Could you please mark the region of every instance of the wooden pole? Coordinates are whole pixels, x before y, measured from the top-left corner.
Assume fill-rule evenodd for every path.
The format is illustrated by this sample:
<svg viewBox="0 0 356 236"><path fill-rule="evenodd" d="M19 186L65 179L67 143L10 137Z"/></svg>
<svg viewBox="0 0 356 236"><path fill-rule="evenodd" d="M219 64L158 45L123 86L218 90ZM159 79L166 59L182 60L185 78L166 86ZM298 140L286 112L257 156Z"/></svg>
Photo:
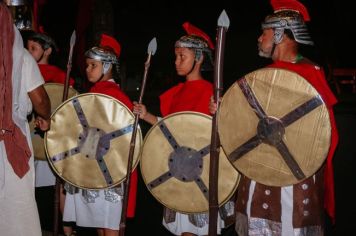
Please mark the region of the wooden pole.
<svg viewBox="0 0 356 236"><path fill-rule="evenodd" d="M124 183L124 193L122 209L120 227L120 236L124 236L125 235L126 223L126 219L128 204L128 197L129 193L130 179L132 168L133 157L135 148L136 140L137 128L138 126L139 114L135 114L135 118L134 123L130 145L128 161L127 168L127 174L126 179ZM147 59L145 63L145 67L144 72L139 99L139 104L143 103L142 102L143 97L146 84L147 77L148 71L150 64L151 58L154 54L156 50L157 46L156 40L154 37L150 42L148 48L148 55Z"/></svg>
<svg viewBox="0 0 356 236"><path fill-rule="evenodd" d="M61 186L60 188L61 182L57 175L56 178L55 188L54 199L54 207L53 232L53 236L58 236L59 221L59 217L60 197L61 192L60 194ZM74 44L75 46L76 36L75 31L73 31L70 41L70 50L68 58L66 75L63 93L62 99L62 103L63 102L68 99L69 82L70 78L70 74L72 66L72 59Z"/></svg>
<svg viewBox="0 0 356 236"><path fill-rule="evenodd" d="M223 88L222 84L224 56L225 41L225 37L227 29L229 24L229 20L224 10L220 16L218 22L217 36L215 56L214 75L214 101L217 106L217 112L213 115L212 126L211 140L210 153L210 158L209 181L209 236L217 236L217 223L219 206L218 199L218 176L219 164L220 142L219 138L218 129L217 117L220 100Z"/></svg>

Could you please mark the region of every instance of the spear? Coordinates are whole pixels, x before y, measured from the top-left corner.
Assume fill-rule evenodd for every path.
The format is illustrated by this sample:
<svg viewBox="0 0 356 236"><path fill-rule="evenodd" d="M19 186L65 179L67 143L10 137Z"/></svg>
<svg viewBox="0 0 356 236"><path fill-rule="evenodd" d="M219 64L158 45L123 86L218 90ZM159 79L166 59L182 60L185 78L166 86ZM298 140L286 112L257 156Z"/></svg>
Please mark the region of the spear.
<svg viewBox="0 0 356 236"><path fill-rule="evenodd" d="M133 156L135 148L137 130L139 117L139 114L135 114L134 124L131 138L129 154L127 166L127 172L126 180L124 183L124 194L122 210L121 216L120 231L120 236L124 236L125 235L127 207L128 207L128 197L130 182L130 176L132 168ZM144 93L147 78L148 70L150 66L151 57L154 55L157 49L157 42L155 36L150 42L148 46L147 54L147 59L145 63L144 64L144 72L142 84L138 103L141 104Z"/></svg>
<svg viewBox="0 0 356 236"><path fill-rule="evenodd" d="M54 205L53 232L53 236L57 236L58 235L59 215L59 205L60 198L61 184L60 180L57 176L56 179L55 187L54 200ZM68 97L69 81L72 64L72 60L73 50L75 44L76 38L75 30L74 30L71 36L70 41L70 48L67 66L66 76L65 81L62 99L63 103Z"/></svg>
<svg viewBox="0 0 356 236"><path fill-rule="evenodd" d="M226 32L229 26L230 22L225 10L223 10L218 19L217 36L215 56L214 77L214 101L217 107L217 110L212 119L212 131L211 135L210 158L209 181L209 236L213 236L217 235L217 221L219 205L218 202L218 175L219 163L220 143L218 131L217 114L219 110L220 99L223 88L222 83L224 54L225 42L225 38Z"/></svg>
<svg viewBox="0 0 356 236"><path fill-rule="evenodd" d="M64 87L63 98L62 96L62 101L63 103L66 99L67 101L68 96L69 82L71 69L72 67L72 60L73 50L75 43L76 39L76 35L75 30L74 30L71 36L70 43L70 49L68 59L66 75Z"/></svg>

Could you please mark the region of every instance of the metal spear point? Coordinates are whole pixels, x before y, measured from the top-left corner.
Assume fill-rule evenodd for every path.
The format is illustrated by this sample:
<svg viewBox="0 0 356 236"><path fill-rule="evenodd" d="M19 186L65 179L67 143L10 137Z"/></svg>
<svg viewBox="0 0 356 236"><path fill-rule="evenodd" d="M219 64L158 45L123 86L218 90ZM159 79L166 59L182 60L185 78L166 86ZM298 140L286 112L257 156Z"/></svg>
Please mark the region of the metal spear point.
<svg viewBox="0 0 356 236"><path fill-rule="evenodd" d="M227 14L225 10L223 10L220 15L218 19L218 26L221 27L228 28L230 24L230 21Z"/></svg>
<svg viewBox="0 0 356 236"><path fill-rule="evenodd" d="M223 10L220 15L217 23L218 27L216 47L215 56L215 60L214 77L216 77L216 79L214 79L215 87L217 89L221 90L222 88L222 74L223 66L222 64L224 51L225 43L225 37L226 31L227 31L230 24L230 21L227 14L225 10ZM214 96L214 100L217 104L217 109L219 106L219 101L217 101L218 97Z"/></svg>
<svg viewBox="0 0 356 236"><path fill-rule="evenodd" d="M154 55L157 49L157 42L155 36L150 42L148 46L148 48L147 53L153 55Z"/></svg>
<svg viewBox="0 0 356 236"><path fill-rule="evenodd" d="M72 66L72 59L73 51L76 40L76 35L75 30L74 30L71 36L70 41L70 48L67 65L66 77L64 86L64 90L62 98L62 102L63 101L67 100L68 96L68 91L70 76L70 74Z"/></svg>
<svg viewBox="0 0 356 236"><path fill-rule="evenodd" d="M142 82L140 95L138 103L141 104L145 86L146 85L146 81L148 70L150 65L151 57L152 56L154 55L157 49L157 42L155 36L150 42L148 46L148 47L147 51L148 55L146 62L144 64L144 71L143 80Z"/></svg>
<svg viewBox="0 0 356 236"><path fill-rule="evenodd" d="M71 63L72 56L73 52L74 45L76 41L76 34L75 30L74 30L71 36L70 41L70 49L69 58L71 59L67 61Z"/></svg>

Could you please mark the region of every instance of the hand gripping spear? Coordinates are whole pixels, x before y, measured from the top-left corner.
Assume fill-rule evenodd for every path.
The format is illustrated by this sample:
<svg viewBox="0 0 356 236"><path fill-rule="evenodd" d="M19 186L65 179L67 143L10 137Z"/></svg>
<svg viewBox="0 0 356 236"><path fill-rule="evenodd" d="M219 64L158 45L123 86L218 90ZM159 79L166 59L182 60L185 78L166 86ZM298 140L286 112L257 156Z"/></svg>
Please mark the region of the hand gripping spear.
<svg viewBox="0 0 356 236"><path fill-rule="evenodd" d="M74 30L71 36L70 41L70 49L68 59L66 75L63 93L62 100L63 103L68 97L69 82L70 74L72 66L72 61L73 49L75 44L76 38L75 30ZM59 213L59 209L60 189L60 181L58 177L56 177L55 191L54 202L54 214L53 235L56 236L58 235L58 229Z"/></svg>
<svg viewBox="0 0 356 236"><path fill-rule="evenodd" d="M139 117L139 114L135 114L134 124L130 144L129 154L127 168L127 172L126 180L124 183L124 196L122 208L120 228L120 236L124 236L125 234L126 222L126 218L128 203L128 197L130 182L130 176L132 168L133 156L135 148L136 137ZM148 53L147 59L145 63L143 79L138 103L141 104L144 93L148 71L150 64L151 58L155 53L157 49L157 44L155 36L150 42L148 46L147 55Z"/></svg>
<svg viewBox="0 0 356 236"><path fill-rule="evenodd" d="M210 154L209 184L209 236L217 236L217 221L219 205L218 202L218 177L219 161L220 143L218 131L217 114L219 110L219 106L221 94L223 89L222 83L223 69L224 54L225 42L225 38L226 32L229 26L229 19L224 9L218 19L217 37L216 46L215 56L214 75L214 102L216 103L217 109L216 113L213 115Z"/></svg>

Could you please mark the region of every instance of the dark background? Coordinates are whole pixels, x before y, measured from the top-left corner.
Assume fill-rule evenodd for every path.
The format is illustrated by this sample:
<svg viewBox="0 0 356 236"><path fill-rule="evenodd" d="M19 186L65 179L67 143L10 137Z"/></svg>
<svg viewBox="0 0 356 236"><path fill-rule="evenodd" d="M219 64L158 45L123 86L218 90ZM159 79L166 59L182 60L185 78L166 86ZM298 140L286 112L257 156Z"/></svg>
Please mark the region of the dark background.
<svg viewBox="0 0 356 236"><path fill-rule="evenodd" d="M84 50L93 45L99 32L107 32L115 36L122 46L121 63L122 87L132 100L136 100L140 88L148 44L153 37L157 37L158 49L152 60L145 95L143 101L153 113L159 114L158 103L158 94L182 79L175 76L174 61L174 42L185 33L181 25L187 20L202 29L214 40L217 20L222 10L225 9L230 19L230 26L226 36L224 71L224 86L225 90L240 77L269 63L269 60L260 58L257 53L257 38L261 32L260 24L266 15L273 12L268 0L230 1L217 1L212 4L205 1L168 1L164 3L131 1L100 0L48 0L41 10L40 21L44 28L58 43L60 50L57 58L58 65L65 69L70 36L74 29L82 33L77 36L77 42L73 61L72 76L76 78L77 90L85 92L87 86L85 77L81 68ZM350 6L353 1L339 0L301 0L308 8L311 19L309 29L316 46L303 48L303 53L324 67L326 74L334 67L356 67L356 52L355 39L350 36L356 33L354 8ZM343 86L342 93L337 94L339 101L335 108L335 114L340 137L339 145L334 158L336 198L336 224L332 226L326 216L326 235L350 235L355 231L352 220L356 214L354 197L350 193L355 185L354 171L356 156L355 140L356 124L356 99L349 87ZM140 177L139 181L136 218L128 220L127 235L139 235L140 230L152 235L170 235L161 224L162 216L162 207L148 191ZM53 195L47 190L39 194L39 204L43 228L51 230L52 220L51 204ZM79 228L79 235L95 235L95 230ZM150 127L142 121L141 125L145 133ZM234 235L232 227L223 235ZM331 88L335 91L334 85L330 83Z"/></svg>
<svg viewBox="0 0 356 236"><path fill-rule="evenodd" d="M148 82L160 86L157 82L157 77L171 77L175 76L174 63L174 42L181 36L185 34L182 25L186 20L204 30L214 41L216 30L217 19L224 8L230 19L230 25L227 35L224 69L225 75L224 80L226 88L239 77L266 64L269 60L261 59L257 54L257 38L261 32L260 23L272 10L268 0L252 0L243 2L229 1L218 1L214 4L208 4L204 1L169 1L162 3L148 1L80 0L48 0L40 12L40 23L48 33L55 38L61 49L59 57L63 59L62 66L66 63L69 41L72 31L77 29L77 39L86 41L83 49L75 49L73 73L86 80L80 70L80 66L83 50L87 49L95 43L95 35L105 32L114 35L122 46L121 67L126 81L124 89L131 91L140 85L143 69L143 64L146 58L147 46L152 37L157 37L158 49L152 61L150 72L151 76ZM329 64L336 67L355 67L356 46L352 36L356 33L356 21L350 1L342 0L306 0L302 1L309 10L311 18L309 29L315 42L315 47L307 47L307 56L323 66ZM77 42L78 46L83 46Z"/></svg>

